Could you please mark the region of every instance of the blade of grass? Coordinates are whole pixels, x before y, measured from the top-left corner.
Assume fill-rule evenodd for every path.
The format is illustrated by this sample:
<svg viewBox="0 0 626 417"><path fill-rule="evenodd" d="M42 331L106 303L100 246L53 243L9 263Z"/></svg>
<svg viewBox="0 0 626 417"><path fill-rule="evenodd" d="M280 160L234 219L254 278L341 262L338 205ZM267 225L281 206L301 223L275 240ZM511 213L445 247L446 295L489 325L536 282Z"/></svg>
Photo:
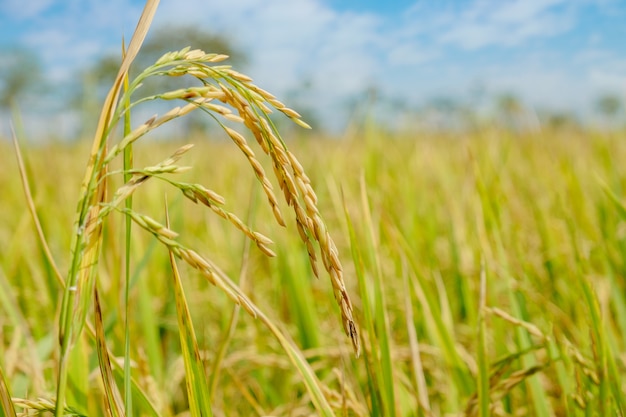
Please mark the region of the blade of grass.
<svg viewBox="0 0 626 417"><path fill-rule="evenodd" d="M319 333L320 325L315 314L314 298L309 296L311 288L308 260L308 255L301 256L291 253L289 249L283 250L277 250L278 270L277 275L284 278L280 284L291 301L289 308L289 317L296 324L298 331L298 339L303 350L319 347L320 334Z"/></svg>
<svg viewBox="0 0 626 417"><path fill-rule="evenodd" d="M585 270L588 266L588 261L584 256L578 242L579 238L574 221L571 217L567 217L566 221L577 266L575 274L590 314L591 333L596 370L600 377L598 391L598 409L601 414L609 413L609 410L616 411L622 416L626 411L622 402L622 395L621 376L617 369L615 361L615 355L608 340L606 326L605 317L600 307L597 295L591 283L585 274ZM604 188L605 192L609 195L622 217L626 218L626 209L619 200L608 188Z"/></svg>
<svg viewBox="0 0 626 417"><path fill-rule="evenodd" d="M12 399L7 385L5 379L3 371L0 365L0 417L17 417Z"/></svg>
<svg viewBox="0 0 626 417"><path fill-rule="evenodd" d="M405 293L405 311L408 335L411 352L412 371L417 392L418 412L419 416L428 415L432 412L429 400L427 385L420 353L420 349L419 342L415 328L415 323L413 313L413 307L408 275L408 267L405 256L403 259L403 277Z"/></svg>
<svg viewBox="0 0 626 417"><path fill-rule="evenodd" d="M534 405L538 416L550 416L554 414L552 407L548 398L546 390L542 383L541 379L537 376L531 376L528 380L531 390ZM514 313L513 315L523 321L529 321L530 319L525 304L524 294L517 290L513 295L515 301L511 303L511 308ZM527 349L533 347L533 343L529 330L520 326L517 329L518 347L521 349ZM540 365L533 355L527 355L522 358L522 364L527 370Z"/></svg>
<svg viewBox="0 0 626 417"><path fill-rule="evenodd" d="M559 384L562 388L563 392L569 393L574 392L574 385L571 377L572 371L572 362L568 355L561 348L560 344L551 339L548 342L548 351L556 369L556 373ZM571 395L563 395L560 401L562 405L562 409L566 412L563 414L569 416L574 415L575 406Z"/></svg>
<svg viewBox="0 0 626 417"><path fill-rule="evenodd" d="M482 244L490 247L495 253L496 258L504 276L510 307L515 318L527 321L521 298L522 296L519 290L515 290L515 279L510 269L507 252L502 241L502 208L497 200L489 196L502 194L499 181L493 180L487 182L480 166L476 162L473 167L474 171L475 186L479 197L477 203L482 216L479 226L483 229L481 234L493 238L483 240ZM546 392L537 376L533 376L526 380L530 390L534 411L539 417L547 417L553 414ZM524 351L533 345L527 329L517 327L515 331L518 350ZM538 363L533 356L527 355L521 358L524 368L531 369ZM488 250L483 246L483 252ZM497 162L501 164L502 160Z"/></svg>
<svg viewBox="0 0 626 417"><path fill-rule="evenodd" d="M478 374L478 391L477 389L478 398L479 416L486 417L490 416L490 379L488 365L488 355L486 345L486 325L485 320L486 312L487 280L487 273L484 258L481 261L480 286L479 306L478 319L478 348L477 352Z"/></svg>
<svg viewBox="0 0 626 417"><path fill-rule="evenodd" d="M226 352L233 337L239 319L241 308L240 304L235 304L233 308L227 329L222 340L219 345L209 373L209 391L210 401L212 402L216 393ZM242 290L246 290L248 269L250 258L251 240L244 238L241 265L239 276L239 285ZM251 225L252 215L256 206L257 197L254 187L250 193L249 206L246 224Z"/></svg>
<svg viewBox="0 0 626 417"><path fill-rule="evenodd" d="M368 198L367 189L364 176L362 174L360 183L361 189L361 201L364 217L365 226L367 227L368 241L365 249L373 265L374 285L372 289L373 295L372 300L374 304L374 327L380 348L380 374L382 386L380 386L382 403L385 416L396 416L396 403L394 385L394 371L391 358L390 333L389 322L386 303L384 293L382 273L377 241L375 234Z"/></svg>
<svg viewBox="0 0 626 417"><path fill-rule="evenodd" d="M97 289L94 289L94 308L96 344L99 364L104 390L104 394L107 414L112 417L121 417L125 416L123 400L116 383L113 373L106 343L106 337L102 321L102 314L100 302Z"/></svg>
<svg viewBox="0 0 626 417"><path fill-rule="evenodd" d="M367 381L367 385L370 395L369 401L371 407L370 411L373 416L379 416L383 415L378 381L380 373L378 363L375 359L378 357L378 345L375 341L374 334L375 336L373 315L370 291L368 289L369 285L365 276L365 265L356 234L347 205L342 192L343 205L350 241L350 246L360 295L362 302L363 315L365 324L365 330L362 334L363 353L366 369Z"/></svg>
<svg viewBox="0 0 626 417"><path fill-rule="evenodd" d="M449 384L448 399L451 404L459 404L458 392L460 392L465 396L469 396L474 388L474 383L468 369L459 352L455 340L454 329L447 326L443 319L436 302L437 296L426 287L423 276L422 278L416 261L412 256L412 250L411 246L399 232L398 238L401 250L403 250L416 277L409 280L412 292L421 306L427 331L431 339L441 347L446 362L452 372L453 383Z"/></svg>
<svg viewBox="0 0 626 417"><path fill-rule="evenodd" d="M625 407L622 403L621 386L621 374L617 368L616 357L611 344L606 343L606 350L608 371L611 390L614 398L616 408L622 416L625 415ZM616 319L623 329L626 322L626 310L623 295L616 283L613 270L608 272L614 290L611 291L613 303L617 311L617 315ZM613 203L623 221L626 221L626 207L606 183L600 182L603 189ZM592 290L589 288L589 283L585 280L585 296L590 297L586 294ZM600 316L600 311L593 311L591 316L595 319ZM599 338L605 331L606 326L602 326L601 333L598 334ZM594 303L594 310L598 308Z"/></svg>
<svg viewBox="0 0 626 417"><path fill-rule="evenodd" d="M366 329L367 340L364 336L364 354L368 379L368 385L371 397L371 413L375 416L388 415L395 416L395 402L390 402L393 397L393 377L390 373L389 345L385 331L385 318L378 316L382 309L380 294L381 288L380 281L374 279L374 289L366 277L367 273L364 256L364 251L368 256L369 263L376 262L372 259L376 256L372 247L373 243L370 236L368 247L364 247L363 240L358 238L344 197L343 203L347 225L350 237L350 245L362 302L362 306ZM364 189L361 189L362 207L364 211L368 211L367 195ZM365 224L371 227L371 216L370 222ZM377 336L388 342L378 340Z"/></svg>
<svg viewBox="0 0 626 417"><path fill-rule="evenodd" d="M449 320L445 319L444 309L451 310L446 306L441 307L436 301L445 302L440 289L441 285L436 285L435 289L429 288L429 283L423 274L430 273L430 266L427 272L423 272L415 255L414 247L409 241L410 237L401 230L395 229L391 231L397 246L397 250L404 254L404 259L408 260L408 264L413 275L409 282L412 295L416 300L420 307L423 315L423 319L428 337L435 344L441 347L444 359L451 372L452 379L448 384L446 400L451 407L455 407L462 402L459 393L463 396L470 396L474 388L475 382L459 351L459 346L455 341L455 330ZM436 276L435 280L440 279Z"/></svg>
<svg viewBox="0 0 626 417"><path fill-rule="evenodd" d="M130 289L131 283L130 260L132 225L131 219L125 216L125 242L124 253L125 257L124 268L124 283L125 281L124 296L125 309L124 318L125 335L124 340L124 402L126 415L133 416L133 411L131 381L130 322L129 324L130 310ZM124 148L123 157L124 183L128 183L132 177L130 171L133 167L133 145L132 143ZM123 130L125 138L131 131L130 95L125 95L125 99L122 104L125 110L124 115L124 125ZM125 207L132 210L132 194L125 199ZM129 85L128 73L124 75L123 88L127 93ZM124 42L122 42L122 56L125 57L125 52Z"/></svg>
<svg viewBox="0 0 626 417"><path fill-rule="evenodd" d="M184 290L173 253L170 249L169 254L169 258L172 271L174 294L176 302L176 313L178 321L178 329L186 376L186 385L191 417L213 416L210 400L209 387L204 367L199 350L191 316L186 299ZM166 204L165 208L166 216L166 227L170 227L169 213Z"/></svg>
<svg viewBox="0 0 626 417"><path fill-rule="evenodd" d="M63 288L65 284L61 273L55 261L44 234L36 209L28 180L24 163L16 135L12 125L11 124L12 137L20 176L28 208L33 220L41 246L48 261L54 272L54 275L60 287Z"/></svg>

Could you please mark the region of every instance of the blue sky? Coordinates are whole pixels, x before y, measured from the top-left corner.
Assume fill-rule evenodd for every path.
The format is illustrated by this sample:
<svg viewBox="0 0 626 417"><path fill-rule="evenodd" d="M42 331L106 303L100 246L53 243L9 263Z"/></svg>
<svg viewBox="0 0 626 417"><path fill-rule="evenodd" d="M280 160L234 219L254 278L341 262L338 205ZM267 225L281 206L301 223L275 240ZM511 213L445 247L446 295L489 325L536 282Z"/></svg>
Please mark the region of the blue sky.
<svg viewBox="0 0 626 417"><path fill-rule="evenodd" d="M280 96L298 90L305 80L309 88L298 98L312 104L326 117L341 119L341 107L367 88L374 86L386 97L397 99L410 107L419 107L433 98L444 97L467 100L474 91L481 90L488 97L507 92L517 94L529 108L589 114L598 96L609 92L626 98L626 2L617 0L492 0L440 1L276 0L162 0L155 21L155 26L171 24L194 24L231 37L234 44L248 53L250 61L244 72L252 76L258 84ZM128 39L141 12L142 2L133 0L1 0L0 5L0 46L20 44L35 50L43 61L49 78L56 83L70 82L77 69L91 63L102 53L118 51L122 34Z"/></svg>

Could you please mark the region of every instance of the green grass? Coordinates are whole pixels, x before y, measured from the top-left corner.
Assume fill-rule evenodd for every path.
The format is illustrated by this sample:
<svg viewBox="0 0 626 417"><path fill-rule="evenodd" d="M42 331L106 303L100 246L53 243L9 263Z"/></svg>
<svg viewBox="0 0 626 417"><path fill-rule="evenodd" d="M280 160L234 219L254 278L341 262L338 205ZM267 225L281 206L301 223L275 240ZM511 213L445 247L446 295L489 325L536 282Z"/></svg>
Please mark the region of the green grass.
<svg viewBox="0 0 626 417"><path fill-rule="evenodd" d="M153 99L189 101L208 94L227 102L239 116L231 116L221 107L202 106L224 130L211 136L157 142L134 134L160 126L162 117L142 125L127 119L137 100L122 96L120 109L114 105L116 94L135 91L137 80L124 81L125 71L120 72L92 144L20 146L25 159L21 170L6 142L1 142L0 184L3 200L0 211L0 415L41 411L63 415L233 415L337 415L344 416L533 415L552 416L623 415L626 306L624 297L626 265L626 144L623 132L607 136L591 132L548 131L521 137L491 128L461 137L389 134L370 124L361 133L335 140L320 137L282 141L263 108L270 105L302 125L296 114L251 84L247 77L209 61L222 58L181 51L138 76L203 71L204 88L166 93ZM126 56L131 61L142 35L133 37ZM217 80L228 88L222 93L207 86ZM195 104L170 114L199 110ZM316 279L310 262L322 265ZM113 124L124 125L119 139Z"/></svg>

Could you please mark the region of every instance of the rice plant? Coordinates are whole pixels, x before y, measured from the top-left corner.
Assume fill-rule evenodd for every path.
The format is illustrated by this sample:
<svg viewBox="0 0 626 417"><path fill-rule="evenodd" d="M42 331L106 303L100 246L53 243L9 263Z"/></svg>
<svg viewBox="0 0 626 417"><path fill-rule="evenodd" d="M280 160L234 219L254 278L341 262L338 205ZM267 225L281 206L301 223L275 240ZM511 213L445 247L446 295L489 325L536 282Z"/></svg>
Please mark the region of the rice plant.
<svg viewBox="0 0 626 417"><path fill-rule="evenodd" d="M102 110L80 192L71 247L71 260L66 278L57 277L64 291L60 309L58 342L60 347L55 400L37 403L57 416L73 412L67 407L78 397L85 395L86 386L73 386L70 375L77 361L73 356L82 353L81 336L87 322L87 316L94 309L94 328L88 326L97 350L107 412L113 415L133 415L132 396L139 396L144 408L156 412L132 378L130 346L132 341L128 317L129 313L131 222L152 235L169 250L187 384L187 394L192 415L212 415L209 388L176 262L180 259L199 272L237 305L266 325L288 355L293 365L301 374L315 407L321 414L331 415L332 411L322 392L316 375L293 343L218 266L178 240L178 234L170 228L168 218L165 224L133 209L132 197L136 190L150 180L164 181L194 203L202 204L230 223L255 243L258 249L267 256L274 256L269 238L251 229L234 214L224 209L225 198L200 184L176 181L172 176L187 169L175 164L192 146L182 146L169 157L153 166L138 169L133 166L133 144L150 132L175 119L183 117L194 111L204 111L218 123L248 160L278 223L285 227L285 222L271 183L256 155L242 134L226 124L240 124L250 131L264 154L268 156L286 202L294 210L298 232L306 247L313 272L318 275L318 253L330 277L335 298L341 312L343 326L359 356L359 339L352 313L352 304L346 290L336 246L325 226L317 206L317 197L305 172L294 154L289 151L268 115L275 109L307 129L299 114L253 83L252 79L225 65L217 65L228 57L187 48L166 54L132 80L128 80L128 70L142 43L156 8L157 2L148 2ZM98 293L99 261L102 255L102 244L109 216L116 212L125 215L125 344L123 366L123 396L116 380L112 356L108 348ZM149 77L176 77L191 76L198 84L187 88L135 99L136 91ZM132 128L131 112L139 105L155 100L180 100L186 103ZM122 175L125 183L107 198L110 176ZM123 170L111 170L113 160L123 157ZM114 144L113 139L117 126L123 126L123 137ZM6 396L5 410L12 410L11 400Z"/></svg>

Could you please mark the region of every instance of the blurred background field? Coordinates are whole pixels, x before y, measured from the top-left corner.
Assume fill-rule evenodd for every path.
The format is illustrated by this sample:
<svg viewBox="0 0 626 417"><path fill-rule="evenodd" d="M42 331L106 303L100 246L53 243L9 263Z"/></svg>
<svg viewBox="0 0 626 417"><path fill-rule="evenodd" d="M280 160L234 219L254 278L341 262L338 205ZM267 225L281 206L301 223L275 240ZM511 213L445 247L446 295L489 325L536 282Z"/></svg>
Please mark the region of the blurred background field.
<svg viewBox="0 0 626 417"><path fill-rule="evenodd" d="M318 193L320 208L338 244L350 293L355 295L357 318L363 332L364 357L354 360L341 329L327 279L314 279L291 217L286 231L275 225L245 160L231 144L198 136L191 138L197 148L180 162L195 168L182 176L191 181L202 181L227 199L226 207L275 241L276 259L267 259L254 247L246 251L243 236L222 220L168 191L174 230L180 231L182 241L203 251L232 277L245 280L244 287L257 304L288 331L317 370L338 410L347 409L348 415L386 414L384 401L392 401L397 415L475 414L481 357L492 375L492 411L499 415L584 415L591 410L621 409L626 304L623 299L626 244L624 233L625 144L622 133L566 132L552 131L522 136L495 129L466 135L429 137L389 135L372 125L340 140L318 137L288 141L288 146L298 154ZM3 192L1 224L2 367L16 397L47 397L54 386L55 332L60 291L38 244L9 147L4 146L7 163L2 166L0 181ZM166 251L138 229L133 236L132 351L138 362L134 371L157 403L172 411L184 409L183 382ZM307 415L311 410L297 376L274 341L257 321L242 315L227 350L214 399L215 407L226 415ZM86 145L50 144L24 148L39 214L52 250L63 271L67 267L69 238ZM185 271L185 286L207 369L226 333L232 312L231 303L190 269ZM121 353L123 336L120 320L121 235L106 234L99 280L110 348ZM136 209L162 221L164 189L154 182L136 194ZM167 156L182 143L164 142L144 153L140 142L135 150L136 166L151 165ZM388 339L393 398L384 398L385 375L381 338ZM385 318L382 329L366 321L363 304L366 296L373 309L379 302ZM98 398L92 350L81 373L93 398ZM482 273L486 281L486 308L480 309L479 283ZM354 228L355 240L351 242L343 204ZM368 288L357 286L360 273ZM621 202L613 201L605 187Z"/></svg>

